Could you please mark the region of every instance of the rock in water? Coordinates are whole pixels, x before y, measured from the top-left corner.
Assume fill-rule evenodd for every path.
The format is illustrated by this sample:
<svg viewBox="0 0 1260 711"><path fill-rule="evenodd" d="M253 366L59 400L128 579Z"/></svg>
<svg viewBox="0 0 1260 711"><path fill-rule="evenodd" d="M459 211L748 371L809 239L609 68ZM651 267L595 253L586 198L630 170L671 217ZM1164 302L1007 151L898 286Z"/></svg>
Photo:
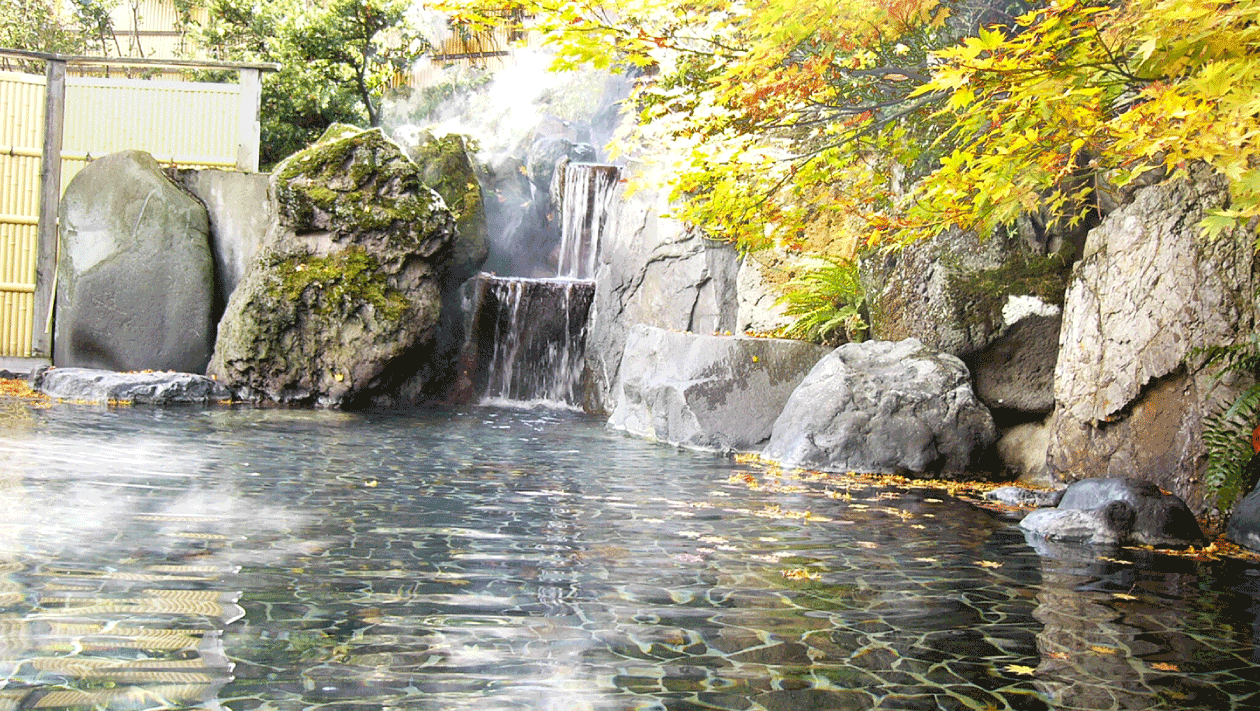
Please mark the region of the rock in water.
<svg viewBox="0 0 1260 711"><path fill-rule="evenodd" d="M214 340L212 316L215 288L207 212L203 205L169 180L149 153L125 150L93 161L70 181L60 206L61 246L58 267L54 361L58 366L96 368L121 371L166 370L200 373L205 371Z"/></svg>
<svg viewBox="0 0 1260 711"><path fill-rule="evenodd" d="M1154 483L1114 478L1084 479L1073 484L1065 491L1057 508L1040 509L1028 515L1020 524L1025 530L1052 540L1100 545L1124 544L1131 541L1152 546L1182 546L1201 543L1203 539L1202 531L1187 505L1177 496L1162 493Z"/></svg>
<svg viewBox="0 0 1260 711"><path fill-rule="evenodd" d="M629 336L621 365L617 404L608 422L611 427L659 441L698 449L722 451L754 451L768 440L774 422L793 391L817 361L829 352L825 347L794 340L735 337L702 336L637 325Z"/></svg>
<svg viewBox="0 0 1260 711"><path fill-rule="evenodd" d="M334 125L318 142L278 165L272 175L271 191L276 205L265 251L232 295L221 324L209 371L243 398L344 407L362 406L407 379L414 379L438 323L441 303L440 272L455 233L454 219L439 195L422 184L415 164L381 132Z"/></svg>
<svg viewBox="0 0 1260 711"><path fill-rule="evenodd" d="M832 471L938 473L953 477L960 476L976 456L995 440L995 427L988 411L975 397L965 365L957 358L925 347L915 338L896 342L845 343L818 362L790 398L774 425L772 437L761 456L788 466Z"/></svg>

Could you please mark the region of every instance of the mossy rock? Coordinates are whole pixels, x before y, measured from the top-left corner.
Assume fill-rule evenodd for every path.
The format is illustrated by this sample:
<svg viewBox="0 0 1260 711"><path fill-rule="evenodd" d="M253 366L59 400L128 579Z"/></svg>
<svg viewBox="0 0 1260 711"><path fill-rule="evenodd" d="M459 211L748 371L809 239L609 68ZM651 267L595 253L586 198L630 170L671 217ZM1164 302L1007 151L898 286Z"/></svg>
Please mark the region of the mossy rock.
<svg viewBox="0 0 1260 711"><path fill-rule="evenodd" d="M272 192L281 224L299 235L318 232L342 234L352 233L387 234L394 248L429 255L441 248L446 240L431 239L441 231L433 229L448 219L449 211L441 196L425 185L416 166L399 147L378 129L362 130L335 124L314 144L280 163L272 174Z"/></svg>
<svg viewBox="0 0 1260 711"><path fill-rule="evenodd" d="M420 135L420 141L408 150L408 154L417 165L421 181L440 195L455 217L458 234L452 256L453 280L461 281L475 274L484 262L488 253L488 232L483 194L470 153L469 139L457 134L449 134L439 138L426 131Z"/></svg>
<svg viewBox="0 0 1260 711"><path fill-rule="evenodd" d="M268 245L232 295L223 318L209 371L243 399L355 408L392 395L400 384L428 371L420 354L431 351L442 308L442 276L449 264L455 232L454 218L441 197L422 183L417 166L381 132L334 125L316 144L281 163L271 177L275 219L268 232Z"/></svg>

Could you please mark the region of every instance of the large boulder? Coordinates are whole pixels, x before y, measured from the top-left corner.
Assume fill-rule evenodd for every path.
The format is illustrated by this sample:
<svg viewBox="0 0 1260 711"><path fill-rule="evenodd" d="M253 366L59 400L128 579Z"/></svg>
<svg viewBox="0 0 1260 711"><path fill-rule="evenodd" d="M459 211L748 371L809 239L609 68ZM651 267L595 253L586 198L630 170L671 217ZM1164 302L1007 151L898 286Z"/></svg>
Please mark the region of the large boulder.
<svg viewBox="0 0 1260 711"><path fill-rule="evenodd" d="M148 153L124 150L93 161L69 182L60 207L61 246L58 264L54 361L59 366L98 368L119 371L164 370L204 373L214 342L213 311L215 288L207 212L202 204L171 181Z"/></svg>
<svg viewBox="0 0 1260 711"><path fill-rule="evenodd" d="M337 125L315 144L280 163L272 173L271 191L276 205L267 248L228 302L209 371L244 398L353 408L392 394L403 382L413 382L424 366L441 310L440 269L447 263L455 229L453 217L438 194L422 184L416 165L377 129L365 131Z"/></svg>
<svg viewBox="0 0 1260 711"><path fill-rule="evenodd" d="M1200 483L1206 456L1202 440L1204 414L1233 392L1211 372L1200 369L1196 348L1233 344L1254 330L1258 266L1253 234L1241 229L1213 240L1202 239L1197 226L1206 211L1228 204L1228 182L1220 176L1200 171L1191 178L1172 181L1139 190L1133 203L1108 216L1088 237L1083 258L1076 266L1066 297L1054 383L1056 406L1047 460L1054 473L1064 480L1103 475L1149 480L1181 496L1196 512L1212 505Z"/></svg>
<svg viewBox="0 0 1260 711"><path fill-rule="evenodd" d="M662 442L698 449L726 452L758 450L769 438L776 418L796 386L829 349L800 341L688 334L640 325L631 331L622 360L616 406L609 420L610 427Z"/></svg>
<svg viewBox="0 0 1260 711"><path fill-rule="evenodd" d="M608 413L616 403L615 389L629 330L638 323L674 330L710 334L736 329L737 319L736 278L740 259L732 245L710 241L665 215L670 208L666 194L651 190L642 190L627 198L617 194L613 225L601 247L586 353L593 384L588 409ZM635 165L627 170L632 174L644 168Z"/></svg>
<svg viewBox="0 0 1260 711"><path fill-rule="evenodd" d="M1039 509L1026 516L1020 524L1024 530L1051 540L1099 545L1113 545L1133 542L1160 547L1177 547L1201 543L1204 539L1201 529L1187 505L1178 497L1164 493L1153 483L1112 477L1081 480L1068 487L1056 508Z"/></svg>
<svg viewBox="0 0 1260 711"><path fill-rule="evenodd" d="M975 397L965 365L957 358L926 347L914 338L896 342L877 341L844 344L819 361L794 392L775 423L770 441L761 454L764 458L790 466L831 471L933 473L956 478L962 477L975 458L995 440L995 427L988 411Z"/></svg>

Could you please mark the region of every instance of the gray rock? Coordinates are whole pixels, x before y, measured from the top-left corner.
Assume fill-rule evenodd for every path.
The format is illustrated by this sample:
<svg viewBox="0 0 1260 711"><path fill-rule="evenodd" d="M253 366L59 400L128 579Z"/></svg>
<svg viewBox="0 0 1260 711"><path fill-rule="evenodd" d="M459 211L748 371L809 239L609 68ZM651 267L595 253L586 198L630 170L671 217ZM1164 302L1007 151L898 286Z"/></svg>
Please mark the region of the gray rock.
<svg viewBox="0 0 1260 711"><path fill-rule="evenodd" d="M772 437L761 456L788 466L834 471L933 473L960 478L971 463L995 438L995 427L986 408L974 397L967 369L959 359L924 346L914 338L898 342L876 341L844 344L822 359L794 392L774 425Z"/></svg>
<svg viewBox="0 0 1260 711"><path fill-rule="evenodd" d="M893 342L913 337L928 347L961 357L986 347L995 340L1002 326L1001 307L1006 299L993 294L989 304L980 304L958 287L960 282L1000 268L1019 252L1015 241L996 236L982 241L972 233L950 230L935 238L914 243L897 252L875 254L860 261L861 276L868 303L872 338Z"/></svg>
<svg viewBox="0 0 1260 711"><path fill-rule="evenodd" d="M1237 544L1256 551L1260 551L1260 487L1253 490L1239 501L1234 507L1230 515L1226 531L1227 538Z"/></svg>
<svg viewBox="0 0 1260 711"><path fill-rule="evenodd" d="M209 370L242 398L357 408L381 397L393 398L403 382L415 392L424 386L425 374L437 367L425 357L440 317L440 266L446 263L455 230L453 217L438 194L421 183L415 164L379 131L334 126L316 144L284 161L273 170L271 192L276 201L275 221L269 232L268 247L228 302Z"/></svg>
<svg viewBox="0 0 1260 711"><path fill-rule="evenodd" d="M209 224L205 206L173 183L149 154L137 151L123 151L95 160L74 177L66 189L60 208L61 247L58 265L54 361L58 366L102 368L112 370L171 370L203 373L213 346L214 267L209 242Z"/></svg>
<svg viewBox="0 0 1260 711"><path fill-rule="evenodd" d="M1127 540L1132 523L1133 511L1126 503L1118 501L1097 509L1072 509L1044 508L1031 512L1019 524L1025 531L1053 541L1108 546L1120 545Z"/></svg>
<svg viewBox="0 0 1260 711"><path fill-rule="evenodd" d="M1037 414L1048 414L1054 409L1053 377L1057 358L1061 317L1033 315L1022 319L1003 331L996 341L966 360L972 372L977 396L990 408Z"/></svg>
<svg viewBox="0 0 1260 711"><path fill-rule="evenodd" d="M631 330L621 367L617 404L609 420L610 427L662 442L698 449L726 452L757 450L769 439L775 419L799 382L830 349L799 341L737 337L702 336L640 325Z"/></svg>
<svg viewBox="0 0 1260 711"><path fill-rule="evenodd" d="M170 372L121 373L96 369L59 367L40 370L32 375L32 388L54 399L97 404L131 404L154 405L204 404L230 401L229 390L210 377L197 374Z"/></svg>
<svg viewBox="0 0 1260 711"><path fill-rule="evenodd" d="M613 199L618 206L607 241L602 245L586 352L593 383L588 409L609 413L615 404L615 388L629 329L639 323L673 330L709 334L735 330L737 317L736 282L739 257L731 245L706 240L677 221L662 216L670 209L665 194L644 190L624 199L619 195Z"/></svg>
<svg viewBox="0 0 1260 711"><path fill-rule="evenodd" d="M1139 190L1133 203L1110 215L1088 237L1084 257L1076 266L1066 298L1054 389L1057 402L1048 454L1051 470L1066 481L1088 474L1148 479L1184 498L1195 511L1210 507L1199 480L1205 458L1202 441L1203 417L1219 399L1232 398L1231 383L1216 381L1211 372L1198 369L1195 348L1234 343L1254 329L1257 264L1253 234L1242 229L1209 241L1201 238L1196 227L1206 210L1222 206L1228 199L1228 184L1221 176L1199 173L1191 180L1177 180Z"/></svg>
<svg viewBox="0 0 1260 711"><path fill-rule="evenodd" d="M267 194L269 178L266 174L231 171L189 169L175 171L175 179L205 205L208 212L211 242L219 299L225 304L262 248L270 221L271 204Z"/></svg>
<svg viewBox="0 0 1260 711"><path fill-rule="evenodd" d="M1185 502L1173 495L1165 494L1153 483L1117 478L1084 479L1069 486L1056 509L1044 509L1029 515L1020 525L1026 530L1054 540L1104 544L1133 542L1160 547L1176 547L1201 543L1204 539L1201 529Z"/></svg>
<svg viewBox="0 0 1260 711"><path fill-rule="evenodd" d="M1014 506L1029 507L1048 507L1057 506L1063 495L1063 490L1055 491L1035 490L1017 486L1008 486L994 489L984 494L985 499Z"/></svg>

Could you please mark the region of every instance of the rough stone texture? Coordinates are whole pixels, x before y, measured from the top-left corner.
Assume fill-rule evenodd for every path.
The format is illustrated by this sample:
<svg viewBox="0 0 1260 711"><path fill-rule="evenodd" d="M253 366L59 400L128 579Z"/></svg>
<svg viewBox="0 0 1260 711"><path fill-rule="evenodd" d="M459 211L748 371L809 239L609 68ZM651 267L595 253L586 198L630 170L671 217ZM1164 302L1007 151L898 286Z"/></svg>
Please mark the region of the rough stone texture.
<svg viewBox="0 0 1260 711"><path fill-rule="evenodd" d="M123 373L96 369L59 367L40 370L32 375L31 387L52 398L78 402L105 404L140 404L157 405L202 404L228 401L231 395L226 387L207 376L187 373L165 372Z"/></svg>
<svg viewBox="0 0 1260 711"><path fill-rule="evenodd" d="M1048 468L1046 460L1050 434L1048 420L1019 424L1004 430L996 443L997 454L1008 472L1024 484L1043 486L1053 484L1055 480Z"/></svg>
<svg viewBox="0 0 1260 711"><path fill-rule="evenodd" d="M271 192L277 203L267 249L229 301L209 370L242 398L316 404L338 407L356 407L393 393L405 381L417 389L440 313L440 266L446 263L455 228L453 217L438 194L422 184L415 164L378 130L363 131L339 126L331 128L316 144L279 164L272 173Z"/></svg>
<svg viewBox="0 0 1260 711"><path fill-rule="evenodd" d="M58 266L54 364L120 370L171 370L203 373L213 345L214 266L210 248L208 215L203 205L172 182L148 153L124 150L95 160L74 177L66 189L60 208L61 247Z"/></svg>
<svg viewBox="0 0 1260 711"><path fill-rule="evenodd" d="M793 322L792 317L784 315L784 307L778 304L779 292L767 284L765 277L765 269L754 255L745 255L740 261L736 279L737 303L738 304L736 332L770 333Z"/></svg>
<svg viewBox="0 0 1260 711"><path fill-rule="evenodd" d="M686 231L681 223L661 216L670 208L664 194L641 190L626 200L619 195L613 199L618 206L608 238L602 246L586 352L594 386L587 407L592 411L609 412L615 404L615 387L629 328L638 323L674 330L708 334L736 329L737 305L735 291L738 257L731 245L716 243Z"/></svg>
<svg viewBox="0 0 1260 711"><path fill-rule="evenodd" d="M1197 481L1206 458L1202 444L1202 414L1221 398L1230 396L1229 386L1213 382L1211 373L1197 370L1194 348L1231 343L1253 328L1257 260L1252 246L1253 236L1242 231L1210 241L1200 238L1196 227L1205 210L1225 204L1228 188L1222 177L1199 174L1192 180L1176 180L1140 190L1132 203L1109 216L1089 236L1082 261L1077 264L1065 303L1059 360L1055 372L1056 407L1049 450L1049 465L1057 477L1067 480L1100 475L1148 479L1184 498L1196 512L1209 506Z"/></svg>
<svg viewBox="0 0 1260 711"><path fill-rule="evenodd" d="M632 330L625 346L616 406L608 422L611 427L661 442L699 449L727 452L757 450L769 439L773 424L794 389L816 363L830 349L800 341L687 334L640 325Z"/></svg>
<svg viewBox="0 0 1260 711"><path fill-rule="evenodd" d="M872 255L860 261L861 276L869 307L872 338L888 341L916 338L926 346L962 357L993 343L1002 325L1000 312L992 309L978 309L955 291L954 283L958 278L1000 268L1009 261L1016 248L1011 240L997 237L981 240L971 233L951 230L935 238L908 245L899 252Z"/></svg>
<svg viewBox="0 0 1260 711"><path fill-rule="evenodd" d="M451 263L446 273L455 286L476 274L486 260L488 252L488 241L485 209L481 187L463 135L451 134L438 138L425 131L419 136L416 144L408 147L407 153L418 166L421 182L436 191L443 199L455 218L458 235L451 253Z"/></svg>
<svg viewBox="0 0 1260 711"><path fill-rule="evenodd" d="M784 465L830 471L936 473L950 477L962 477L972 460L994 441L996 431L987 409L975 399L966 367L959 359L924 346L914 338L896 342L877 341L844 344L822 359L794 392L774 426L773 435L761 456Z"/></svg>
<svg viewBox="0 0 1260 711"><path fill-rule="evenodd" d="M1022 319L1003 331L996 341L966 360L973 375L977 395L989 408L1036 414L1049 414L1054 408L1053 376L1058 353L1058 343L1061 317L1032 315Z"/></svg>
<svg viewBox="0 0 1260 711"><path fill-rule="evenodd" d="M1202 532L1188 506L1178 497L1164 493L1153 483L1113 477L1081 480L1068 487L1057 507L1033 512L1020 523L1023 529L1054 540L1106 544L1134 542L1145 545L1166 547L1198 544L1204 540Z"/></svg>
<svg viewBox="0 0 1260 711"><path fill-rule="evenodd" d="M266 174L231 171L189 169L174 171L176 181L200 200L208 211L211 247L213 255L219 308L227 301L262 248L271 219L271 204L267 194L269 178Z"/></svg>

